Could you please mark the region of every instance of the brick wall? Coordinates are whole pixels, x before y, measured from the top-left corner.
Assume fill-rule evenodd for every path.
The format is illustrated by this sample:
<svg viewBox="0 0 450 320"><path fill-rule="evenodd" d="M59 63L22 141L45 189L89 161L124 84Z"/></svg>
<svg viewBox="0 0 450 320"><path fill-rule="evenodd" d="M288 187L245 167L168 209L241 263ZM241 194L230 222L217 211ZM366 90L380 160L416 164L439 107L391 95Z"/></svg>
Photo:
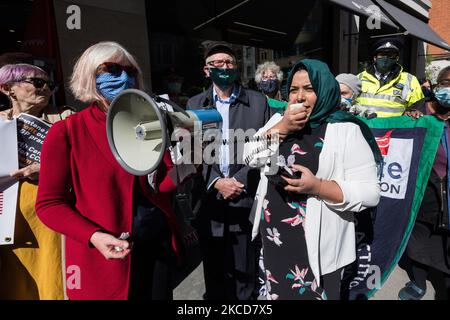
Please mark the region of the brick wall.
<svg viewBox="0 0 450 320"><path fill-rule="evenodd" d="M450 43L450 0L432 0L432 7L430 11L430 19L429 24L433 30L439 34L444 40ZM429 45L428 48L428 54L441 54L446 53L446 51L437 47Z"/></svg>

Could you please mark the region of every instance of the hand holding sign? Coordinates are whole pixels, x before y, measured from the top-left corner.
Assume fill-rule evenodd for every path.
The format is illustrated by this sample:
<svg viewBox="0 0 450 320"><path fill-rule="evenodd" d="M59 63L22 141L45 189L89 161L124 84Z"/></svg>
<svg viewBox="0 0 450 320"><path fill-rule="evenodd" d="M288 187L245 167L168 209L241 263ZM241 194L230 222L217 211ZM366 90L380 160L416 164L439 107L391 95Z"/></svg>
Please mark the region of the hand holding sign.
<svg viewBox="0 0 450 320"><path fill-rule="evenodd" d="M38 118L28 114L20 114L17 120L18 151L19 153L19 168L26 169L23 171L16 174L20 177L24 178L39 171L39 167L34 164L40 164L40 155L43 142L51 125L44 121Z"/></svg>
<svg viewBox="0 0 450 320"><path fill-rule="evenodd" d="M35 162L30 165L25 167L21 169L16 170L11 173L11 177L14 177L18 179L25 179L27 178L33 181L37 181L39 176L40 167L40 163Z"/></svg>

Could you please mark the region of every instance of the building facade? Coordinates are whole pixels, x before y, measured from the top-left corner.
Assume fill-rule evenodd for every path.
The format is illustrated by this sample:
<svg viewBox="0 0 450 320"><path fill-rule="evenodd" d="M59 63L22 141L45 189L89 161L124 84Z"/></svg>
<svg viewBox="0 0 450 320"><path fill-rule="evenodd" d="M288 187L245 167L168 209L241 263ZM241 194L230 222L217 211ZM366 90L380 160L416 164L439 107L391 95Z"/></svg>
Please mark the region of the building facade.
<svg viewBox="0 0 450 320"><path fill-rule="evenodd" d="M450 42L450 29L449 25L450 9L449 2L445 0L433 0L430 12L430 26L448 42ZM441 69L450 65L450 51L431 45L426 45L427 61L426 73L427 77L434 81L436 80L437 75Z"/></svg>
<svg viewBox="0 0 450 320"><path fill-rule="evenodd" d="M404 49L400 61L406 70L420 77L424 76L428 52L435 60L448 54L449 29L445 26L449 8L445 0L332 0L301 0L294 2L287 0L278 0L276 7L270 0L188 1L167 0L163 1L147 0L122 1L118 0L37 0L33 1L11 1L10 7L2 5L0 20L5 30L14 29L16 33L4 31L0 54L18 51L28 52L50 69L61 85L59 103L81 108L82 104L74 100L67 86L75 60L88 46L99 41L111 40L121 43L135 55L143 70L147 89L159 94L168 93L167 79L176 74L182 83L180 95L182 101L206 88L211 83L204 77L202 43L206 40L224 40L234 44L243 84L250 85L258 63L270 60L277 62L286 74L294 62L304 58L316 58L327 62L335 74L345 72L358 73L371 62L369 46L378 37L395 35L403 39ZM425 49L423 40L436 44L440 47ZM14 12L21 12L21 16L14 17ZM292 18L286 15L287 10L292 13Z"/></svg>

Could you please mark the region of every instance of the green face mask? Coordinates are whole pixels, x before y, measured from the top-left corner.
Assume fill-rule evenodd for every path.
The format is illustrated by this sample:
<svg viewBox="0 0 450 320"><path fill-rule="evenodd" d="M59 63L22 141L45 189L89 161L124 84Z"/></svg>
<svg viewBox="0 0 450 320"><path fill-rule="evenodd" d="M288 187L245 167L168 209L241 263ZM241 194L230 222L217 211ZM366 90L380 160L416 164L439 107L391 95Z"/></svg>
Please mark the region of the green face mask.
<svg viewBox="0 0 450 320"><path fill-rule="evenodd" d="M387 57L381 57L376 59L376 67L378 71L382 73L386 73L392 70L393 67L396 63L396 59L394 59Z"/></svg>
<svg viewBox="0 0 450 320"><path fill-rule="evenodd" d="M210 68L210 76L214 84L215 84L220 88L224 90L227 89L232 86L238 75L238 70L236 69L226 69L214 68Z"/></svg>

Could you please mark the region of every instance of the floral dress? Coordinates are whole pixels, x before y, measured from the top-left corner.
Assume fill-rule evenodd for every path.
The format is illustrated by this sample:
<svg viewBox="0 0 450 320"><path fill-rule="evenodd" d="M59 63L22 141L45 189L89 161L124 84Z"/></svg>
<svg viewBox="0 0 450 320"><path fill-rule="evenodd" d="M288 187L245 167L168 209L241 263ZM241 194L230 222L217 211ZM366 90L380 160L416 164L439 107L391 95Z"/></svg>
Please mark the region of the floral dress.
<svg viewBox="0 0 450 320"><path fill-rule="evenodd" d="M307 216L307 210L306 205L307 195L303 195L287 193L283 188L277 185L268 176L269 180L266 196L263 203L260 228L263 244L261 267L265 269L265 286L262 293L270 300L296 300L300 299L313 300L326 300L326 293L317 284L309 264L304 229L305 220ZM306 128L296 134L288 136L280 146L279 164L284 162L290 168L294 163L307 167L315 175L318 169L319 155L323 146L323 140L326 128L326 124L313 129Z"/></svg>

